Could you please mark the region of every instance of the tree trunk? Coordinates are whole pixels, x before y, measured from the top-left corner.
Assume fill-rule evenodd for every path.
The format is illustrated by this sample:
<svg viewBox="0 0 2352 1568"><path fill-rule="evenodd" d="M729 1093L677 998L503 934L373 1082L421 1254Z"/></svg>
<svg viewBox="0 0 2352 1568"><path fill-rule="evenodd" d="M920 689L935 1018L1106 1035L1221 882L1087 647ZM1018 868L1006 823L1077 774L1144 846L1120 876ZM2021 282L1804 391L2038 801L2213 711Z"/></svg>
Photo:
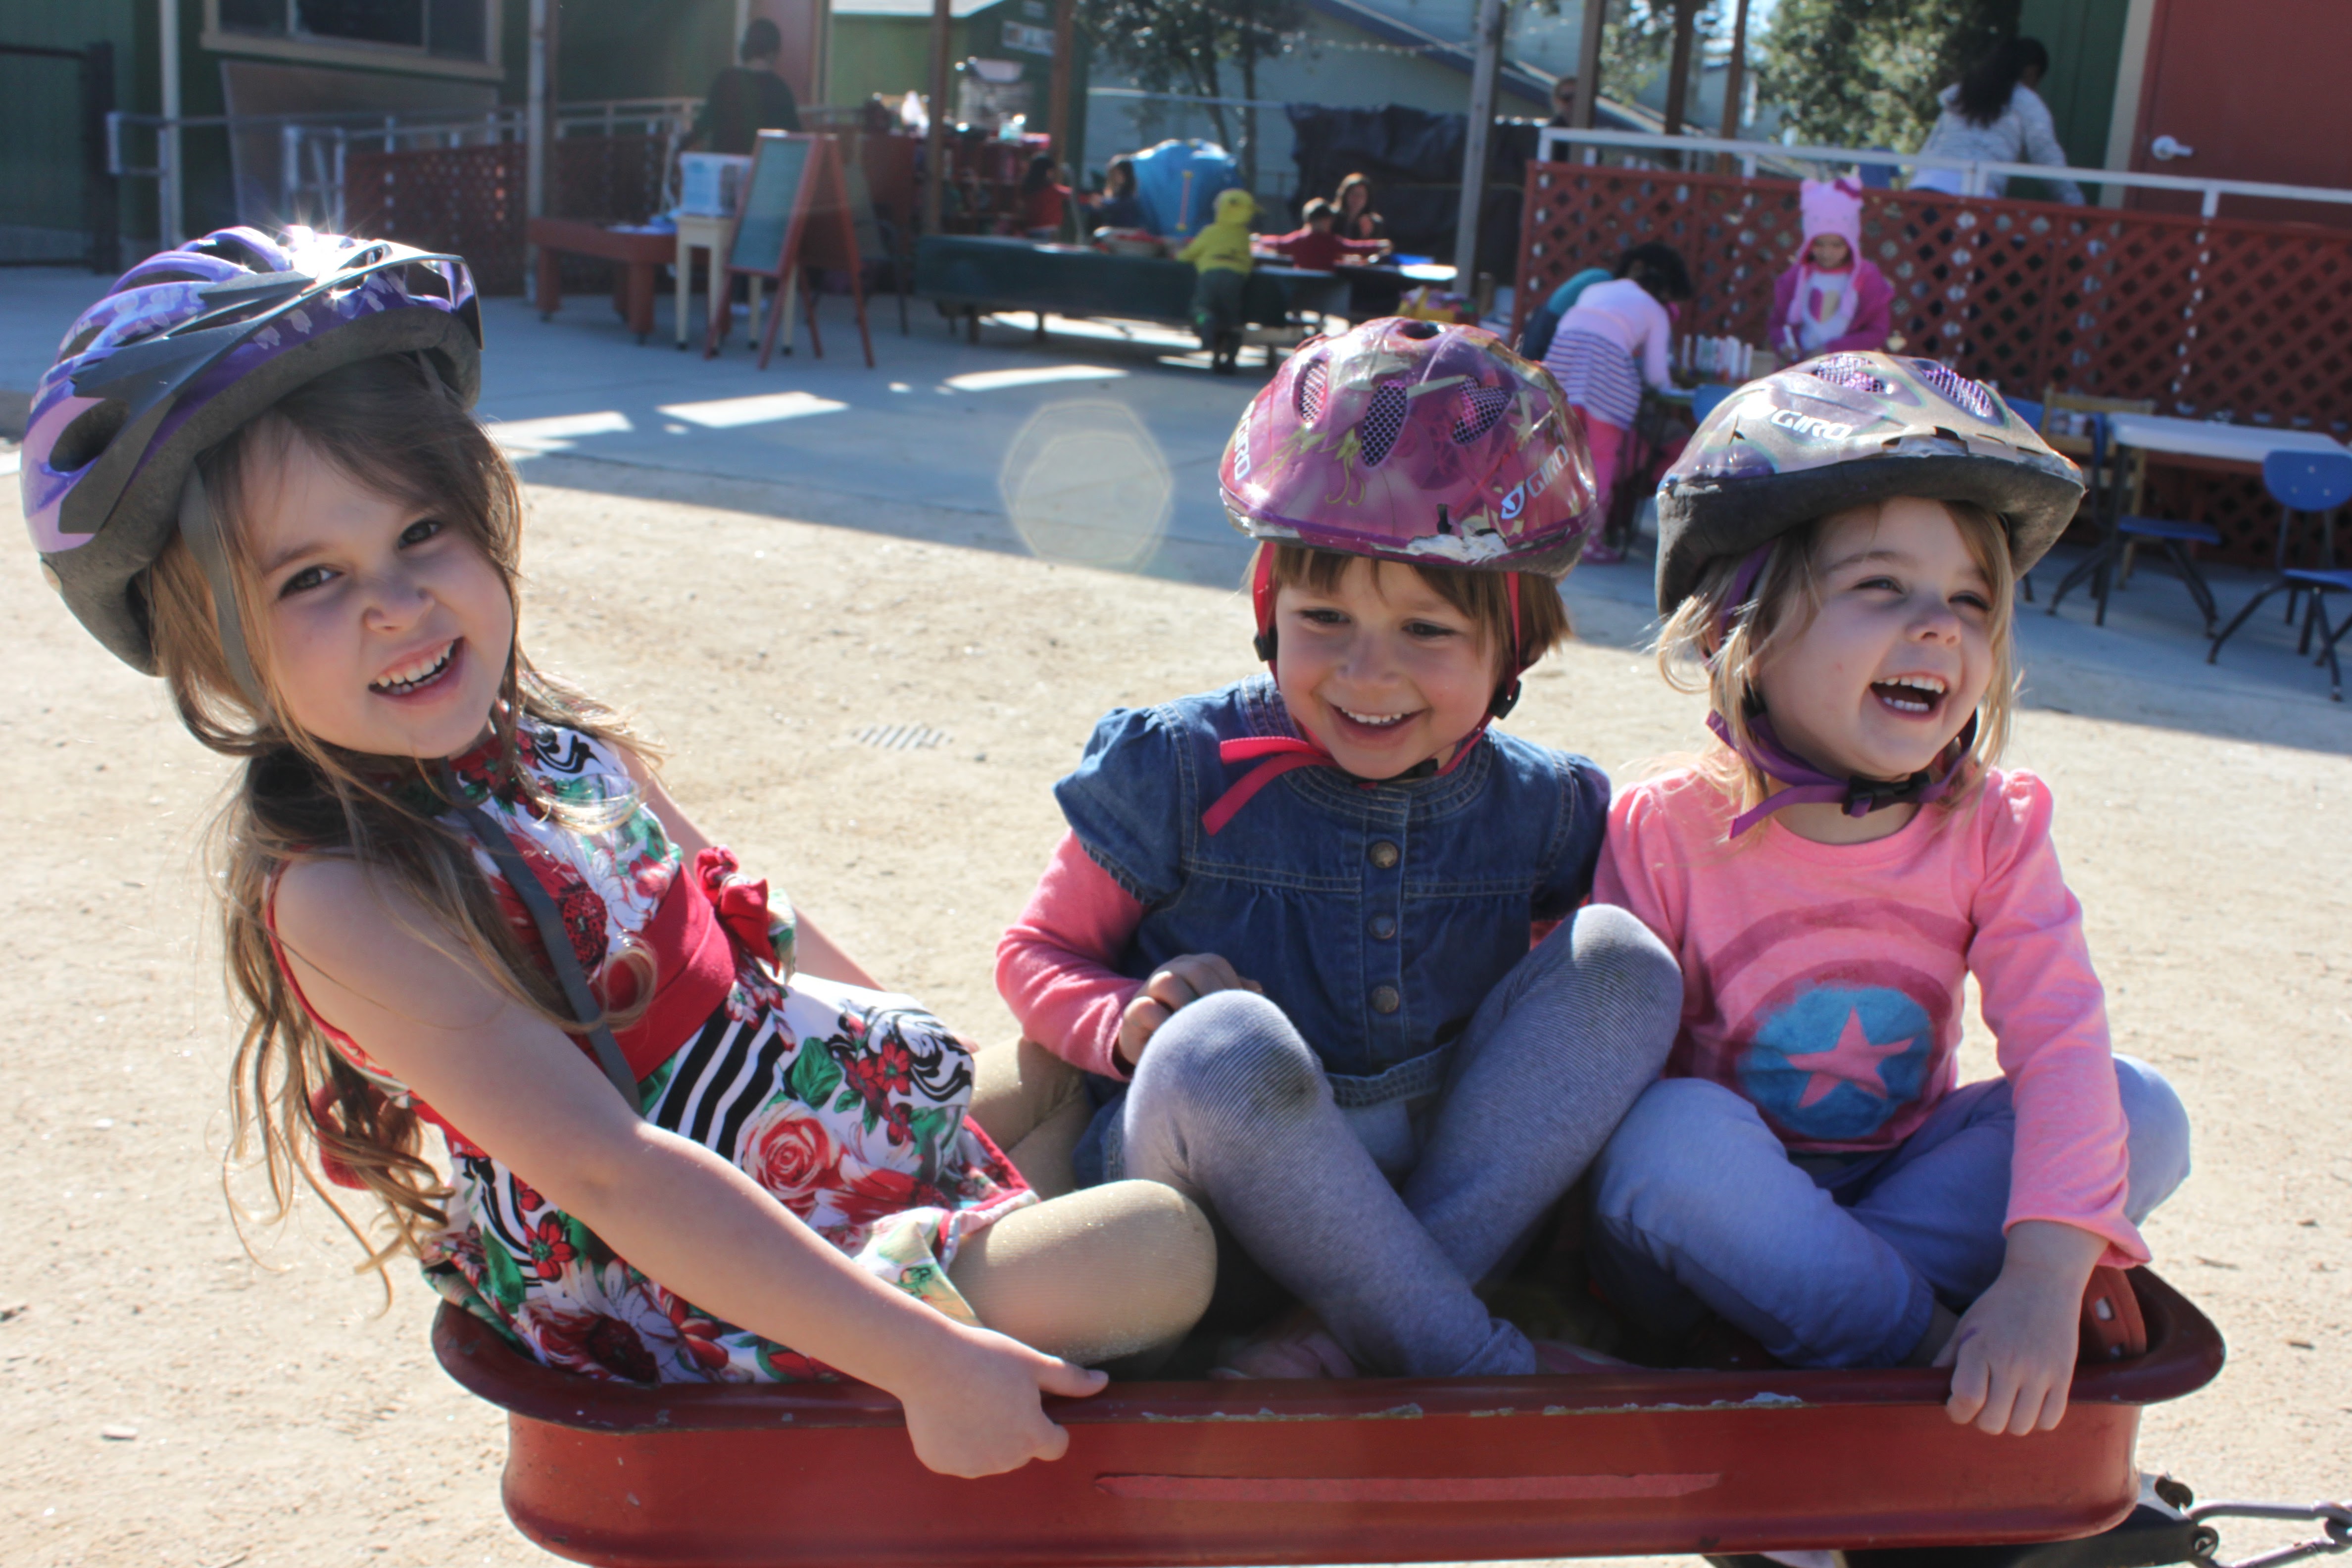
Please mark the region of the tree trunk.
<svg viewBox="0 0 2352 1568"><path fill-rule="evenodd" d="M1258 187L1258 110L1254 106L1257 94L1255 83L1256 43L1255 38L1244 38L1239 52L1239 64L1242 84L1242 96L1253 102L1241 110L1242 140L1240 163L1244 187L1255 195Z"/></svg>

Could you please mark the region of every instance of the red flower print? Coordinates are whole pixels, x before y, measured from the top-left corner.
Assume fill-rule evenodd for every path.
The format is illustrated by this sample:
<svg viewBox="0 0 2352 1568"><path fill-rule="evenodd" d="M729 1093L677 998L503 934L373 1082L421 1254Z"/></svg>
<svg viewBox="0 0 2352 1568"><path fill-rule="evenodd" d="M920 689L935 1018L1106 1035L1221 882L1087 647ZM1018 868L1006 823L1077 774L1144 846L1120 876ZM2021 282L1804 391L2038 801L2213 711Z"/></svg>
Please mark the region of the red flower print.
<svg viewBox="0 0 2352 1568"><path fill-rule="evenodd" d="M846 1225L867 1225L919 1205L924 1187L907 1173L877 1168L850 1180L830 1196L833 1207Z"/></svg>
<svg viewBox="0 0 2352 1568"><path fill-rule="evenodd" d="M520 1177L513 1177L514 1196L518 1214L524 1215L546 1206L546 1199Z"/></svg>
<svg viewBox="0 0 2352 1568"><path fill-rule="evenodd" d="M635 1327L614 1318L596 1315L585 1336L585 1348L595 1362L616 1375L635 1382L649 1384L658 1381L658 1371L655 1359Z"/></svg>
<svg viewBox="0 0 2352 1568"><path fill-rule="evenodd" d="M742 1166L751 1176L794 1212L805 1218L819 1194L840 1184L840 1150L818 1121L795 1108L777 1108L764 1113L747 1136Z"/></svg>
<svg viewBox="0 0 2352 1568"><path fill-rule="evenodd" d="M555 1215L542 1220L527 1234L531 1266L542 1281L553 1281L561 1277L564 1266L577 1256L566 1234L562 1220Z"/></svg>
<svg viewBox="0 0 2352 1568"><path fill-rule="evenodd" d="M708 1373L724 1368L730 1362L729 1352L715 1342L723 1329L717 1321L694 1311L680 1298L664 1292L667 1316L678 1332L681 1345L698 1367Z"/></svg>
<svg viewBox="0 0 2352 1568"><path fill-rule="evenodd" d="M562 922L576 957L583 967L593 971L603 964L606 954L605 903L586 882L568 867L558 867L561 886L556 890L556 901Z"/></svg>

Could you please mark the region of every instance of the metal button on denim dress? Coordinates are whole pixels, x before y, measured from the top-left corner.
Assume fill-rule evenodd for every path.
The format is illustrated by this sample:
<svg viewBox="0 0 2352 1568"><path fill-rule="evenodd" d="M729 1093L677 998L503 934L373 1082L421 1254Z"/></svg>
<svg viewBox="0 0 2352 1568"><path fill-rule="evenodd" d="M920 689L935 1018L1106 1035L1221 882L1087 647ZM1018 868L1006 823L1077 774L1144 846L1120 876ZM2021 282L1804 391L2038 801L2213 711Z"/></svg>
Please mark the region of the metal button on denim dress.
<svg viewBox="0 0 2352 1568"><path fill-rule="evenodd" d="M1118 968L1136 979L1183 953L1220 953L1264 988L1320 1056L1344 1108L1433 1093L1442 1084L1445 1049L1494 985L1528 949L1533 922L1568 916L1587 893L1607 819L1608 781L1591 762L1490 730L1469 759L1445 775L1396 784L1363 783L1328 767L1301 768L1273 782L1213 837L1202 827L1201 814L1231 780L1218 746L1225 739L1298 733L1270 678L1260 677L1146 710L1115 710L1098 723L1077 769L1056 784L1056 797L1083 847L1148 910ZM1101 1179L1105 1110L1080 1152L1081 1180ZM1099 1080L1097 1096L1114 1103L1125 1086Z"/></svg>

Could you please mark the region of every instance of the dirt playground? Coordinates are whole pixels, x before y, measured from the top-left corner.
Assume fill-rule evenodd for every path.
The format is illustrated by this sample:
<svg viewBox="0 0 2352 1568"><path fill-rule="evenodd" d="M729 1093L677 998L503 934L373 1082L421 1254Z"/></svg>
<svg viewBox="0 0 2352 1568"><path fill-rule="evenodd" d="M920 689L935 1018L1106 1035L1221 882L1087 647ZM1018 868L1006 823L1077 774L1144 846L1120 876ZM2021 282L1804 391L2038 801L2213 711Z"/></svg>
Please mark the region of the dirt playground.
<svg viewBox="0 0 2352 1568"><path fill-rule="evenodd" d="M0 935L17 978L0 1087L10 1131L0 1151L0 1561L16 1568L336 1568L353 1563L453 1568L551 1562L508 1526L497 1499L503 1422L440 1373L425 1342L433 1296L404 1269L388 1311L332 1219L310 1202L289 1226L239 1239L220 1187L230 1023L195 849L227 770L178 729L157 686L121 668L68 621L21 548L0 571L0 746L23 828ZM1049 792L1102 710L1217 685L1249 669L1244 608L1233 594L789 521L790 493L667 479L660 500L559 464L536 468L524 629L538 659L637 711L668 748L672 793L877 974L985 1040L1012 1032L991 984L992 950L1060 829ZM2196 1174L2148 1229L2159 1268L2221 1325L2231 1363L2213 1388L2147 1416L2141 1462L2186 1476L2205 1497L2352 1494L2352 746L2342 711L2312 707L2306 733L2175 690L2154 724L2111 677L2037 665L2011 758L2053 782L2058 839L2107 989L2116 1046L2169 1074L2196 1121ZM1591 754L1618 777L1698 736L1698 709L1655 679L1628 609L1572 593L1587 638L1538 669L1511 729ZM866 727L904 723L941 732L934 747L885 751L855 738ZM1969 1076L1991 1070L1988 1041L1975 1036Z"/></svg>

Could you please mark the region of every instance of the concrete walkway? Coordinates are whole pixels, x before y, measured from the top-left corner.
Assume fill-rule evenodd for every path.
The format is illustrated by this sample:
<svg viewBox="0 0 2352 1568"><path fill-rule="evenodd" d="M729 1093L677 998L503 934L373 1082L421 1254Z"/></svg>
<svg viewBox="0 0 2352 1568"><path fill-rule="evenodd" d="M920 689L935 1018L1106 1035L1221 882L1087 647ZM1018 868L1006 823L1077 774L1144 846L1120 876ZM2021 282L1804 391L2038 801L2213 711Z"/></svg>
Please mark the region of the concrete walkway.
<svg viewBox="0 0 2352 1568"><path fill-rule="evenodd" d="M1252 362L1236 379L1214 377L1187 335L1051 318L1041 342L1029 317L990 319L975 346L924 301L911 301L903 336L895 296L869 302L877 367L865 367L846 300L827 297L819 307L826 355L812 354L803 325L798 351L760 370L741 321L717 361L700 357L701 304L694 305L690 350L677 352L666 293L651 343L638 346L602 297L582 293L548 322L520 299L486 300L485 415L529 481L625 495L660 496L948 544L1030 554L1207 584L1234 583L1247 553L1217 504L1215 469L1226 437L1265 373ZM2033 574L2044 603L2019 607L2029 702L2081 714L2352 753L2352 711L2327 700L2326 673L2294 653L2294 632L2269 612L2254 619L2210 666L2200 625L2185 592L2158 563L2114 596L2105 627L2091 626L2092 604L2079 593L2054 619L2042 611L2074 552L2063 550ZM77 310L103 290L105 279L62 268L13 270L0 297L0 391L28 391ZM1650 616L1647 542L1626 564L1580 569L1566 590L1585 636L1630 647L1643 641ZM2226 616L2246 602L2265 574L2221 566L2208 574Z"/></svg>

